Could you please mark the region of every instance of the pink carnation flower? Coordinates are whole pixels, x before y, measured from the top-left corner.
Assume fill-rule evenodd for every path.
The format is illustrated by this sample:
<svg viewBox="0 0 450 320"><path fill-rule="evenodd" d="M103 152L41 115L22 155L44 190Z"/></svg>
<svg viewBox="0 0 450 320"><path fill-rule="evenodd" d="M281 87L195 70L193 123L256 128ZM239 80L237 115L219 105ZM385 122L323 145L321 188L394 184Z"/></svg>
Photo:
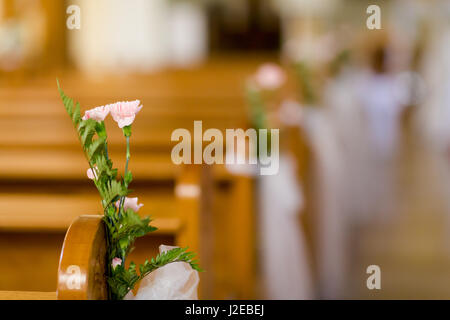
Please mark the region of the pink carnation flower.
<svg viewBox="0 0 450 320"><path fill-rule="evenodd" d="M138 199L137 197L133 198L130 198L126 197L124 201L124 210L131 209L135 212L138 212L141 207L145 205L143 204L138 204ZM119 208L120 204L120 200L119 199L116 203L116 207Z"/></svg>
<svg viewBox="0 0 450 320"><path fill-rule="evenodd" d="M122 264L122 259L115 257L112 261L112 268L114 269L118 266Z"/></svg>
<svg viewBox="0 0 450 320"><path fill-rule="evenodd" d="M118 102L114 104L110 105L110 111L113 118L118 124L120 128L131 125L134 121L136 114L141 110L143 106L140 106L140 100L136 100L131 102Z"/></svg>
<svg viewBox="0 0 450 320"><path fill-rule="evenodd" d="M260 88L267 90L273 90L277 89L283 85L286 79L285 73L278 65L271 63L266 63L259 67L256 73L255 77L255 81Z"/></svg>
<svg viewBox="0 0 450 320"><path fill-rule="evenodd" d="M97 107L93 109L86 111L84 116L83 116L82 120L86 120L91 119L95 120L99 122L104 120L109 113L110 112L109 105L105 106L103 106Z"/></svg>

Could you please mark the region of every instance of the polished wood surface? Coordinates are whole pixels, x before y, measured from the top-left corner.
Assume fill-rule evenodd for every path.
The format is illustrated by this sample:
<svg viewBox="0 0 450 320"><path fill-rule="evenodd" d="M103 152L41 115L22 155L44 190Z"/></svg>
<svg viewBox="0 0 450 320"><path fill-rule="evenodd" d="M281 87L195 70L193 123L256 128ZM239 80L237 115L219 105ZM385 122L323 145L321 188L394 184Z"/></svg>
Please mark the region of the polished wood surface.
<svg viewBox="0 0 450 320"><path fill-rule="evenodd" d="M76 218L70 226L66 234L61 252L57 276L57 292L19 291L0 291L0 300L108 300L106 274L106 270L107 256L105 226L103 222L103 216L95 215L86 215ZM152 251L157 251L156 245L153 246Z"/></svg>
<svg viewBox="0 0 450 320"><path fill-rule="evenodd" d="M71 225L67 232L62 250L58 271L57 296L58 300L104 300L108 299L106 274L107 250L106 232L103 220L103 216L80 216Z"/></svg>
<svg viewBox="0 0 450 320"><path fill-rule="evenodd" d="M58 268L60 254L64 238L65 232L60 233L50 232L38 232L29 231L25 232L0 232L0 249L5 260L0 263L0 267L1 273L0 277L1 291L34 291L47 292L56 291L56 276Z"/></svg>
<svg viewBox="0 0 450 320"><path fill-rule="evenodd" d="M0 291L0 300L57 300L55 292L42 292L20 291Z"/></svg>
<svg viewBox="0 0 450 320"><path fill-rule="evenodd" d="M9 291L0 291L0 300L105 300L108 298L106 276L106 257L107 252L105 227L103 221L103 216L90 215L77 217L70 226L66 234L61 252L57 277L57 292Z"/></svg>

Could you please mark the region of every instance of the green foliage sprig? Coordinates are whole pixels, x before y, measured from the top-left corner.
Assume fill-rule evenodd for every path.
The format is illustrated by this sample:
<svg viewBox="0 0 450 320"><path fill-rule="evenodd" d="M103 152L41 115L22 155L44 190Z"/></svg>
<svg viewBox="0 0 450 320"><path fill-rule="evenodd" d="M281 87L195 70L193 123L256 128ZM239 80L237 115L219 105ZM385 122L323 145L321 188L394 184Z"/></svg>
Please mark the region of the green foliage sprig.
<svg viewBox="0 0 450 320"><path fill-rule="evenodd" d="M200 271L197 262L193 260L195 253L187 252L187 248L177 248L161 254L139 266L139 275L136 270L136 266L132 261L127 269L125 263L128 254L134 249L134 243L136 239L156 230L156 228L150 225L151 220L147 218L142 218L132 209L125 207L125 198L131 190L127 189L133 178L128 168L130 153L131 124L122 128L127 146L125 171L123 177L118 177L118 169L113 168L113 163L108 155L107 134L104 121L97 121L93 119L83 120L79 104L65 94L57 81L58 90L64 106L76 130L91 171L94 176L94 183L101 197L107 234L108 256L107 279L109 286L109 299L123 299L128 292L133 289L137 282L154 270L169 263L181 261L189 263L193 269ZM121 264L114 266L112 265L113 260L118 260Z"/></svg>
<svg viewBox="0 0 450 320"><path fill-rule="evenodd" d="M317 98L314 87L313 82L313 75L310 69L308 64L305 62L298 62L294 65L297 77L299 81L302 96L305 104L309 105L313 105L317 102Z"/></svg>

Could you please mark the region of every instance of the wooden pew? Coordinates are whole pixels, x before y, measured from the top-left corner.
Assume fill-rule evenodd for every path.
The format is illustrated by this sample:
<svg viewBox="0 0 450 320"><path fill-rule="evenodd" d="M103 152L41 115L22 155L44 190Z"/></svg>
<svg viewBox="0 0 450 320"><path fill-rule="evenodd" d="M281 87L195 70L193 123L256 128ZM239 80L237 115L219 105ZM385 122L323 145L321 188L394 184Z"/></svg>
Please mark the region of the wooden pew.
<svg viewBox="0 0 450 320"><path fill-rule="evenodd" d="M101 216L91 215L79 217L72 223L67 232L64 241L61 253L57 276L57 292L8 291L0 291L0 300L104 300L108 298L107 293L107 286L105 274L106 268L106 246L105 227Z"/></svg>
<svg viewBox="0 0 450 320"><path fill-rule="evenodd" d="M136 262L155 253L156 243L177 244L199 250L202 267L209 272L201 275L207 279L202 281L204 298L252 298L254 284L251 280L255 272L255 244L252 240L253 224L252 184L246 178L232 175L221 165L209 167L178 167L171 162L170 151L174 144L170 141L171 131L180 127L192 130L194 120L203 120L204 129L212 127L221 129L245 127L246 113L242 96L242 80L252 72L258 62L229 61L233 63L213 63L195 72L165 72L155 75L126 78L111 77L107 82L84 79L75 74L67 74L59 78L68 94L79 99L84 109L111 102L140 97L145 107L133 125L131 169L135 178L132 187L141 202L145 204L140 213L153 215L158 232L137 242L133 258ZM91 184L85 177L86 165L72 127L56 93L54 77L32 79L25 85L0 87L0 150L5 150L0 159L0 203L0 211L0 248L21 265L22 271L0 263L0 273L9 274L8 278L0 278L0 290L54 290L53 271L56 267L64 233L72 220L80 214L101 212L99 199ZM199 200L203 204L195 209L198 214L186 213L186 208L196 208L189 203L193 199L177 197L178 186L193 178L192 169L204 189ZM110 153L117 168L122 168L125 150L121 131L109 120L107 126L110 136ZM23 274L35 279L35 269L49 270L46 275L33 282L24 279ZM28 266L31 258L35 267Z"/></svg>
<svg viewBox="0 0 450 320"><path fill-rule="evenodd" d="M66 233L61 253L57 276L57 288L56 292L34 292L12 291L0 291L0 300L106 300L108 297L107 290L106 273L107 253L105 227L101 216L95 215L79 216L71 225Z"/></svg>
<svg viewBox="0 0 450 320"><path fill-rule="evenodd" d="M56 296L56 292L37 292L17 291L0 291L0 300L57 300Z"/></svg>
<svg viewBox="0 0 450 320"><path fill-rule="evenodd" d="M66 234L61 254L58 270L58 275L56 295L58 300L108 300L108 295L106 275L107 253L107 246L105 226L101 216L92 216L80 216L72 223Z"/></svg>
<svg viewBox="0 0 450 320"><path fill-rule="evenodd" d="M57 278L57 288L56 293L52 292L0 291L0 300L104 300L108 299L106 277L105 277L107 258L107 247L105 228L101 215L85 215L77 218L70 226L65 236L59 262ZM198 239L197 234L199 222L196 212L200 210L201 188L196 169L178 184L179 203L183 208L187 219L195 219L197 222L187 224L182 233L183 240L176 244L181 245L186 242L192 244L198 250ZM153 251L158 249L154 246Z"/></svg>

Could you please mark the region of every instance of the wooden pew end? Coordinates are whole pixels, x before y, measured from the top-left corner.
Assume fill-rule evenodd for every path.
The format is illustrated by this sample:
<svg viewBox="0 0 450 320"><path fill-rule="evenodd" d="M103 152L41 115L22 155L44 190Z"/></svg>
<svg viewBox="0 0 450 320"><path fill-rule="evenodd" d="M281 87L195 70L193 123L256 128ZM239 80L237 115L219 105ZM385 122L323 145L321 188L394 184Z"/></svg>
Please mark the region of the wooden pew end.
<svg viewBox="0 0 450 320"><path fill-rule="evenodd" d="M70 226L66 234L61 254L58 272L58 276L56 296L58 300L104 300L108 299L106 275L107 248L105 226L103 220L103 216L93 215L85 215L77 218Z"/></svg>

